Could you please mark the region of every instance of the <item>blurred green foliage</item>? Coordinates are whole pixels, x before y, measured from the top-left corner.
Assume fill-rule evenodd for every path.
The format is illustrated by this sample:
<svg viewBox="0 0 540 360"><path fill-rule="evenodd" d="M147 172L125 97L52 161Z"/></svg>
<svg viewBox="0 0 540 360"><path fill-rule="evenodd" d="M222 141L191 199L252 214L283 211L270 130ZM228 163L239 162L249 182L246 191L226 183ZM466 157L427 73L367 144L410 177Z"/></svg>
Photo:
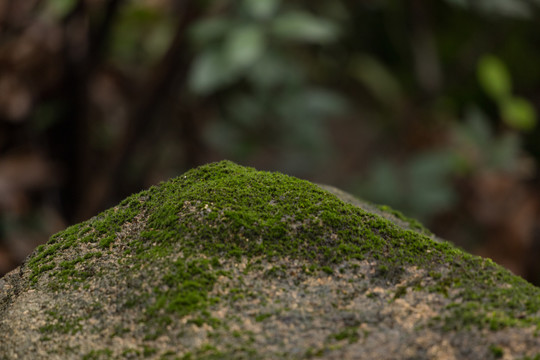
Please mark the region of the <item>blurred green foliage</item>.
<svg viewBox="0 0 540 360"><path fill-rule="evenodd" d="M193 99L203 99L212 116L203 129L203 141L223 156L243 161L271 149L283 169L299 174L325 166L336 153L329 132L337 119L352 116L367 124L364 130L381 137L371 156L372 162L357 165L362 175L347 183L367 199L392 205L423 219L455 207L459 197L453 184L454 179L487 169L512 172L520 156L528 151L539 163L540 149L534 142L538 133L536 107L533 96L540 82L540 56L534 42L539 40L533 25L538 18L538 2L510 0L469 1L460 0L405 2L386 0L363 2L346 1L214 0L199 3L204 12L189 28L191 62L186 80ZM123 6L114 27L108 55L121 66L138 71L155 62L165 54L173 38L176 20L170 13L145 1L128 1ZM415 127L423 128L435 141L410 143L412 118ZM49 0L51 12L59 15L68 13L74 2L66 0Z"/></svg>
<svg viewBox="0 0 540 360"><path fill-rule="evenodd" d="M383 0L365 2L324 0L291 2L278 0L209 0L196 2L199 12L186 31L189 41L182 50L189 58L185 88L181 94L184 108L203 102L208 118L201 130L203 142L223 156L242 161L272 149L283 169L299 174L328 165L336 154L336 145L330 134L343 118L364 122L365 134L349 135L359 139L376 138L368 163L356 164L359 175L344 183L371 200L389 204L422 218L454 207L458 197L452 183L454 179L485 169L512 172L520 156L527 154L539 162L537 114L540 73L539 35L534 25L538 19L538 1L514 0L450 0L407 2ZM174 1L127 0L122 2L114 19L106 49L106 60L125 75L141 79L170 52L179 23ZM67 18L81 3L75 0L48 0L42 4L42 15L55 23ZM62 107L62 99L37 104L33 116L35 128L44 132L55 124L54 112ZM101 139L88 141L102 151L115 143L113 124L98 121L89 132ZM88 6L90 24L97 23L101 16L99 5ZM429 140L413 140L412 128L419 128L429 134Z"/></svg>
<svg viewBox="0 0 540 360"><path fill-rule="evenodd" d="M291 2L278 0L208 0L195 2L200 11L187 30L189 42L183 50L190 58L186 83L188 94L182 92L183 106L204 103L208 118L201 130L203 142L223 156L241 161L254 158L270 149L283 169L298 174L324 168L336 154L336 146L330 134L341 118L354 118L366 124L358 139L378 137L368 163L357 164L357 172L363 174L341 183L355 189L368 199L392 205L424 219L454 206L458 198L452 181L485 168L512 172L520 156L527 154L539 162L537 114L540 73L539 35L534 25L538 19L538 0L448 0L407 2L383 0L365 2L324 0ZM178 24L174 1L123 1L115 18L107 48L107 59L125 73L140 79L170 51ZM42 12L56 21L68 16L79 3L74 0L47 0ZM52 123L50 110L58 106L37 106L35 117L42 117L42 128ZM430 141L411 140L413 126L429 133ZM98 129L97 134L109 133Z"/></svg>
<svg viewBox="0 0 540 360"><path fill-rule="evenodd" d="M110 41L110 54L114 61L124 66L129 65L137 67L150 65L163 56L170 45L176 24L174 20L160 9L147 6L143 3L136 2L132 2L121 9L114 26Z"/></svg>
<svg viewBox="0 0 540 360"><path fill-rule="evenodd" d="M333 22L301 10L280 11L280 1L276 0L255 1L247 0L237 3L229 12L198 21L192 29L192 37L198 52L195 58L190 78L191 89L197 94L205 95L245 79L254 87L263 91L282 86L291 86L302 81L302 69L294 66L292 54L287 54L285 47L291 43L306 44L323 44L334 41L337 37L339 27Z"/></svg>
<svg viewBox="0 0 540 360"><path fill-rule="evenodd" d="M299 4L290 5L278 0L255 1L246 0L238 2L221 2L225 10L202 19L193 26L190 33L195 52L189 78L190 89L199 96L214 96L221 107L219 118L209 126L205 133L205 139L226 156L236 158L246 157L268 146L283 147L283 161L293 167L310 166L309 159L316 161L329 152L324 127L324 119L343 112L346 108L346 99L331 88L319 86L314 80L314 72L321 70L305 62L305 57L315 54L325 46L338 40L340 26L335 19L313 14Z"/></svg>
<svg viewBox="0 0 540 360"><path fill-rule="evenodd" d="M485 55L479 60L478 69L478 76L480 84L482 85L484 89L495 101L500 101L511 94L511 82L510 75L504 63L498 57L491 55Z"/></svg>
<svg viewBox="0 0 540 360"><path fill-rule="evenodd" d="M512 86L510 74L504 63L498 57L491 55L485 55L479 60L478 69L478 75L479 81L486 93L498 104L502 119L508 125L518 130L531 130L536 126L537 122L536 112L532 104L526 99L512 95Z"/></svg>

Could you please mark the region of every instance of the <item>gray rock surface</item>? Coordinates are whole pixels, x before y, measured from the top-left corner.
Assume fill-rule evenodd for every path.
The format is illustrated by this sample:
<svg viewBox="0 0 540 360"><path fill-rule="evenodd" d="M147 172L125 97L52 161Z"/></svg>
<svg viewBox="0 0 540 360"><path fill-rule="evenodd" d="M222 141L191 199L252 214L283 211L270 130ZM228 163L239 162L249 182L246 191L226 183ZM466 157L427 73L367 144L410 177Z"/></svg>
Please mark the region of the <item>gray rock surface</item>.
<svg viewBox="0 0 540 360"><path fill-rule="evenodd" d="M261 172L225 161L196 168L181 176L133 196L96 217L60 232L39 248L18 268L0 280L0 359L358 359L540 359L540 290L488 260L472 256L437 238L415 221L389 209L369 204L335 188L314 184L277 173Z"/></svg>

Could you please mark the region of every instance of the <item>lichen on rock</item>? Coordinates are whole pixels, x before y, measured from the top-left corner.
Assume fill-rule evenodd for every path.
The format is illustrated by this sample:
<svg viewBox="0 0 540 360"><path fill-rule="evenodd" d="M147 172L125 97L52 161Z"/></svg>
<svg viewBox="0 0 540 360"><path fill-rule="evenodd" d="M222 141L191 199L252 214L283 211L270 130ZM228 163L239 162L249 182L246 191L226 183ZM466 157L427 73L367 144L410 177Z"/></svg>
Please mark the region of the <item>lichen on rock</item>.
<svg viewBox="0 0 540 360"><path fill-rule="evenodd" d="M0 280L0 359L28 358L39 359L69 358L102 359L110 358L193 359L267 359L271 358L380 359L413 358L423 359L540 358L540 290L485 258L475 257L434 236L416 222L384 207L375 207L340 191L277 173L263 172L226 161L203 166L128 198L116 206L83 223L77 224L55 235L28 258L26 263Z"/></svg>

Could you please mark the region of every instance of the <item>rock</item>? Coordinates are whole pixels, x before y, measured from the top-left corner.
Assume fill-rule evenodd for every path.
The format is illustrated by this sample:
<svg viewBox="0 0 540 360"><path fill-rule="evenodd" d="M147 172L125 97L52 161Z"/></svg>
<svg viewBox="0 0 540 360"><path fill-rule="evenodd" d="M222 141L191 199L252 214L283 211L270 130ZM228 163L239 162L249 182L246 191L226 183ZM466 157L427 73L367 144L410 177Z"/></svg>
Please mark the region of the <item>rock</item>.
<svg viewBox="0 0 540 360"><path fill-rule="evenodd" d="M473 256L430 234L422 225L384 207L370 205L336 189L320 186L278 173L261 172L225 161L196 168L181 176L130 197L113 208L57 234L27 258L26 263L0 280L0 359L310 359L540 359L540 290L489 260Z"/></svg>

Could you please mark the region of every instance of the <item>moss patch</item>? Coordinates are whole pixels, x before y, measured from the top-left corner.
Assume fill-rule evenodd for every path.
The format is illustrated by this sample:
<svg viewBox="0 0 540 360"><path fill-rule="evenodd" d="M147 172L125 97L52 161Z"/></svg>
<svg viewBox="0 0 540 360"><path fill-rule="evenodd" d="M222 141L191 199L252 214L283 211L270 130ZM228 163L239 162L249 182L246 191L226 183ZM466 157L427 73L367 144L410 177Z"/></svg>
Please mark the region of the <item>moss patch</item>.
<svg viewBox="0 0 540 360"><path fill-rule="evenodd" d="M41 246L28 263L33 281L47 271L60 282L84 280L90 273L72 268L84 258L55 263L55 254L82 241L97 243L99 249L108 249L114 241L123 224L130 222L139 213L149 214L146 227L137 238L132 239L125 252L134 254L140 262L150 261L172 251L175 244L182 243L183 258L176 261L162 279L170 287L165 291L156 288L157 302L148 307L151 315L159 308L181 315L208 304L207 293L215 280L209 264L188 260L191 256L202 253L212 257L262 256L268 259L283 257L303 258L314 262L326 273L331 274L332 270L328 265L355 259L375 259L378 263L378 276L382 281L399 282L401 268L406 265L413 265L434 271L444 264L449 268L446 274L433 273L435 285L430 289L461 299L452 308L452 315L445 319L445 327L450 329L466 325L488 326L491 330L508 325L533 323L540 325L539 318L524 318L519 314L539 312L540 306L540 294L539 290L490 261L467 254L447 243L434 242L422 233L401 229L387 220L346 203L311 183L278 173L262 172L225 161L196 168L179 177L129 197L117 206L84 223L72 227L52 237L46 246ZM97 251L84 257L101 256ZM413 228L424 229L418 223L414 222ZM501 288L500 283L508 284Z"/></svg>
<svg viewBox="0 0 540 360"><path fill-rule="evenodd" d="M129 197L118 205L85 222L73 226L53 236L47 244L40 246L28 260L25 269L31 289L56 293L79 290L89 296L97 292L108 297L103 308L96 307L89 316L71 316L69 311L58 308L48 312L48 323L40 328L44 336L51 338L54 333L99 333L110 315L126 316L125 325L117 326L109 336L116 337L134 333L144 340L140 348L123 350L151 358L160 338L181 324L207 339L232 334L245 342L231 348L196 345L183 352L183 358L253 357L255 337L222 321L224 309L242 306L250 312L244 320L261 331L277 322L295 321L300 316L288 298L271 299L246 285L253 273L269 284L295 281L294 285L309 284L316 286L341 281L349 290L330 295L323 287L323 296L331 296L336 302L327 306L340 308L359 298L374 304L384 301L398 308L418 294L427 294L431 299L444 298L444 309L424 325L449 333L465 329L481 329L494 332L509 327L540 327L540 290L488 260L468 254L444 241L434 241L431 234L418 223L386 207L377 210L389 213L388 218L345 201L317 185L278 173L264 172L224 161L195 168L176 178ZM341 321L339 326L322 337L332 342L324 352L359 343L371 331L370 314L358 319ZM86 353L89 358L107 357L109 349ZM405 228L388 219L396 218L405 223ZM111 291L116 285L123 289L120 295ZM316 356L321 351L314 347L308 356ZM150 329L143 332L141 323ZM422 277L412 276L417 271Z"/></svg>

